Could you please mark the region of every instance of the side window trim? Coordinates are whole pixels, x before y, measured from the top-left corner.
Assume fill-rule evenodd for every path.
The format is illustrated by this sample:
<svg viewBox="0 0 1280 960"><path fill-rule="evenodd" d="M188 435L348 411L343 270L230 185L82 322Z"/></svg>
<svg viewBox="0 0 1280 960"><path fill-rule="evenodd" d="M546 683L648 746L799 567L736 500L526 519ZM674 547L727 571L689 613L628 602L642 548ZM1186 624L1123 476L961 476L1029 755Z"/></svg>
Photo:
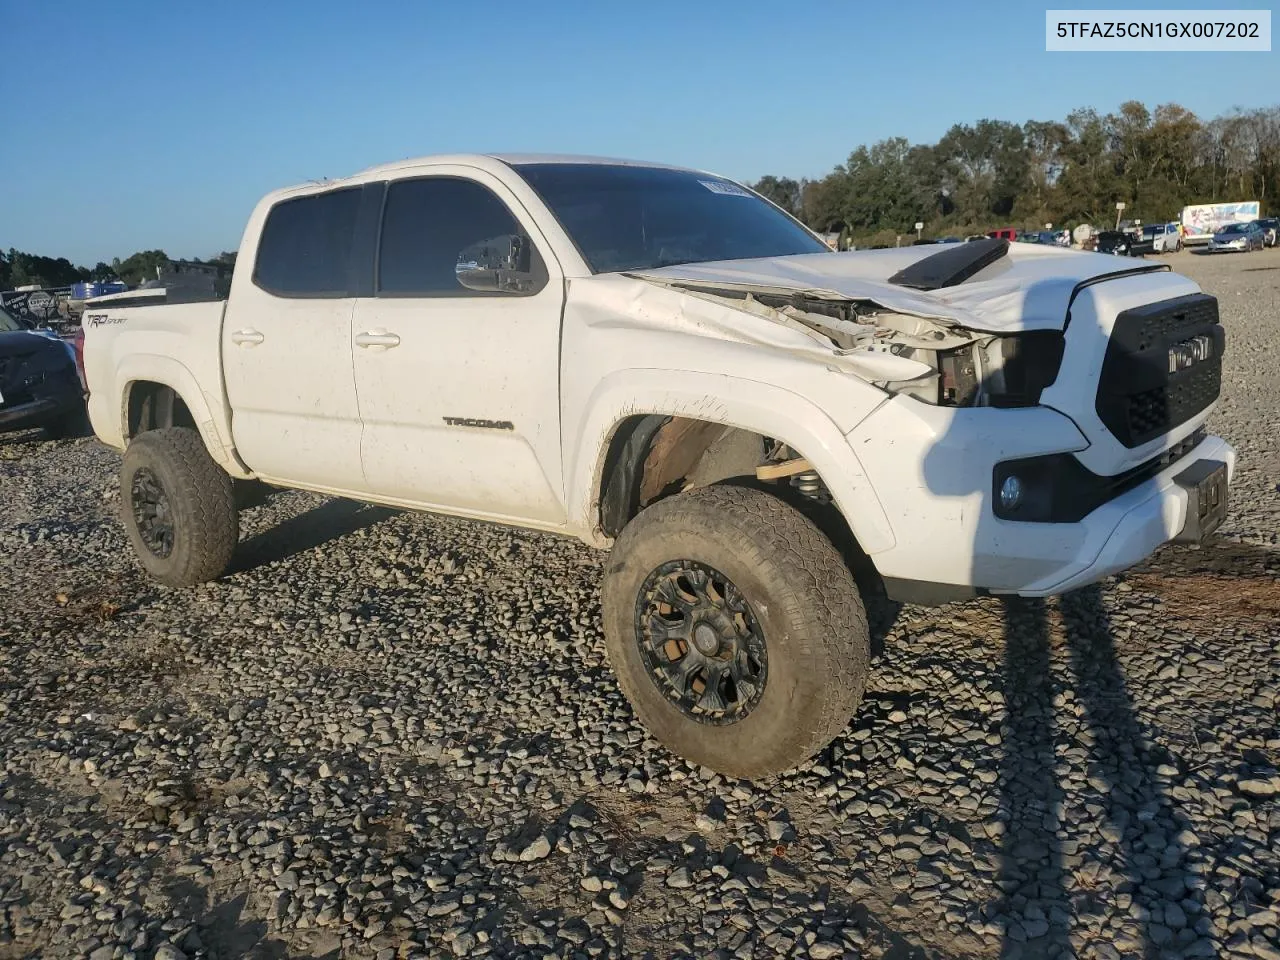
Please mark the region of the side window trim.
<svg viewBox="0 0 1280 960"><path fill-rule="evenodd" d="M525 222L505 199L490 186L476 178L461 173L443 172L436 174L424 174L404 177L384 182L376 231L371 296L384 299L478 299L494 297L506 298L535 296L544 290L549 281L549 272L538 242L533 238ZM537 282L532 290L522 292L504 291L487 292L467 290L455 291L388 291L381 289L381 267L386 211L394 186L422 181L457 181L474 185L482 189L500 205L519 229L531 247L531 262Z"/></svg>
<svg viewBox="0 0 1280 960"><path fill-rule="evenodd" d="M381 236L381 225L387 187L387 181L376 181L364 184L357 216L349 266L348 292L351 297L364 298L375 296L377 282L377 259Z"/></svg>

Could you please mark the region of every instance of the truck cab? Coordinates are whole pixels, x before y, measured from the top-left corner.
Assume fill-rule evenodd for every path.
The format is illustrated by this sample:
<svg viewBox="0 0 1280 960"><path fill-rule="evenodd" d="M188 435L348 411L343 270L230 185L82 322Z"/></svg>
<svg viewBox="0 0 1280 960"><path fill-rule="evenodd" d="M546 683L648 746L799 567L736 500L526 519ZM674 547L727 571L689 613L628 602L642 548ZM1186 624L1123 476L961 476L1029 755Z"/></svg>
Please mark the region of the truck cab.
<svg viewBox="0 0 1280 960"><path fill-rule="evenodd" d="M1141 227L1140 234L1133 244L1133 250L1135 254L1153 253L1171 253L1176 252L1182 248L1181 232L1176 221L1166 223L1146 224Z"/></svg>

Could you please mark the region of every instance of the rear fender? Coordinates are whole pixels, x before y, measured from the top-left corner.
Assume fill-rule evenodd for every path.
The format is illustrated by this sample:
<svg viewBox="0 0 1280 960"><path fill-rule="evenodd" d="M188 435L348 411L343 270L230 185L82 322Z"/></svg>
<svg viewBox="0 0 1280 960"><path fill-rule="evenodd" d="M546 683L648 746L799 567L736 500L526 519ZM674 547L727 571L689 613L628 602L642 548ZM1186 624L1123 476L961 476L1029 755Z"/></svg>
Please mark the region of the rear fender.
<svg viewBox="0 0 1280 960"><path fill-rule="evenodd" d="M129 439L129 414L130 396L136 384L144 382L154 383L169 387L180 397L190 412L206 448L213 459L232 476L246 478L252 475L237 456L232 439L224 429L225 418L215 417L214 410L221 407L222 397L209 399L190 370L173 358L159 355L131 354L118 366L115 382L126 384L122 391L118 413L120 427L119 435L124 443Z"/></svg>

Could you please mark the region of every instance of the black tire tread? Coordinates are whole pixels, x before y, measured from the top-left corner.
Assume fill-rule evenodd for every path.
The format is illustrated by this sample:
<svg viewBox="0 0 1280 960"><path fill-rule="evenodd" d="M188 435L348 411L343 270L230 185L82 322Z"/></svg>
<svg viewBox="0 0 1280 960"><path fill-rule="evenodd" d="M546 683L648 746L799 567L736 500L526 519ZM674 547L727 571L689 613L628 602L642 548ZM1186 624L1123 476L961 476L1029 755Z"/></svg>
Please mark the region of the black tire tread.
<svg viewBox="0 0 1280 960"><path fill-rule="evenodd" d="M188 427L168 427L142 433L133 438L126 451L122 468L121 508L123 521L136 550L149 574L169 586L181 587L215 580L225 572L231 561L239 536L238 516L232 478L213 461L198 433ZM171 563L148 563L148 553L136 531L129 501L128 471L132 464L153 465L158 460L165 461L177 477L176 489L165 489L172 503L181 502L181 510L187 521L180 532L187 543L170 555Z"/></svg>
<svg viewBox="0 0 1280 960"><path fill-rule="evenodd" d="M719 526L742 540L744 558L753 563L789 571L788 593L804 599L808 610L793 610L792 621L806 626L798 634L805 671L821 678L821 713L815 722L796 726L782 749L734 764L733 774L746 777L766 776L793 767L822 749L845 728L863 697L870 659L870 641L864 606L852 576L839 552L810 520L782 500L762 490L730 485L712 485L663 500L641 513L624 529L613 547L623 557L639 538L661 537L664 530L707 524ZM634 676L614 665L622 691L634 705L638 700L638 684L648 678ZM634 602L634 598L613 598L614 602ZM609 582L606 578L606 599L609 603Z"/></svg>

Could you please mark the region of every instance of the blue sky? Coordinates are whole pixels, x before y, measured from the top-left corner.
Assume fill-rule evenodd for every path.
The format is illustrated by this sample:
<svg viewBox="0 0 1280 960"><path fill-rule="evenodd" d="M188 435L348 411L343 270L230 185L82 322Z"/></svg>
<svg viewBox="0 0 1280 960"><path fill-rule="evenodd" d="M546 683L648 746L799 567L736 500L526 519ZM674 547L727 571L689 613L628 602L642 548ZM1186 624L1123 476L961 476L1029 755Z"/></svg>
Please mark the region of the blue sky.
<svg viewBox="0 0 1280 960"><path fill-rule="evenodd" d="M0 0L3 146L0 150L0 245L91 263L158 247L175 256L206 256L238 245L245 218L260 194L281 185L348 174L373 164L428 153L464 151L574 152L653 159L705 168L748 182L765 173L819 177L859 145L894 135L930 142L957 121L1060 119L1078 105L1110 110L1126 99L1180 103L1203 116L1280 101L1280 54L1069 54L1044 52L1045 8L1102 7L1070 3L807 0L803 3L537 0L523 3L229 0L215 4ZM1213 7L1167 1L1149 7Z"/></svg>

